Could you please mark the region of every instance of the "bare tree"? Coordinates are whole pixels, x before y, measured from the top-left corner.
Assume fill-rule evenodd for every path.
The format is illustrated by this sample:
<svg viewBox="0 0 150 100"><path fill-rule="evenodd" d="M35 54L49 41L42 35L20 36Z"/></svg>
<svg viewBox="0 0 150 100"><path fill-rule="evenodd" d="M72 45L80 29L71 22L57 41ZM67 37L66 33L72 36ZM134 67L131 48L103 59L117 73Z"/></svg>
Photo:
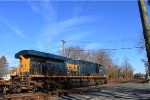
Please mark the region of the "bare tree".
<svg viewBox="0 0 150 100"><path fill-rule="evenodd" d="M96 52L94 51L89 51L87 52L86 53L86 60L92 62L96 62Z"/></svg>
<svg viewBox="0 0 150 100"><path fill-rule="evenodd" d="M145 66L146 76L147 78L149 76L148 67L148 61L145 61L144 59L140 60L143 62Z"/></svg>
<svg viewBox="0 0 150 100"><path fill-rule="evenodd" d="M64 56L70 58L77 60L77 59L81 59L81 57L80 57L83 50L81 50L83 49L78 46L75 47L71 46L72 47L69 47L65 49L64 50ZM63 51L59 54L63 55Z"/></svg>
<svg viewBox="0 0 150 100"><path fill-rule="evenodd" d="M112 65L112 61L111 57L109 53L105 51L100 50L96 52L95 57L96 62L98 62L102 64L102 65L107 67Z"/></svg>
<svg viewBox="0 0 150 100"><path fill-rule="evenodd" d="M5 56L1 56L3 57L0 57L0 77L2 77L6 75L7 73L8 75L8 69L7 60Z"/></svg>
<svg viewBox="0 0 150 100"><path fill-rule="evenodd" d="M127 79L131 78L129 79L133 78L133 72L134 70L132 66L129 62L129 59L128 58L124 58L124 60L122 64L122 70L124 71L122 71L125 78Z"/></svg>
<svg viewBox="0 0 150 100"><path fill-rule="evenodd" d="M112 78L121 78L119 77L131 78L133 75L133 69L130 63L129 62L128 58L125 58L123 63L122 67L115 63L114 62L112 59L111 54L110 52L107 52L103 50L93 51L84 51L81 47L75 46L77 47L69 47L64 50L65 51L65 55L63 55L69 58L71 58L75 60L83 60L97 63L101 64L108 69L108 75L111 75ZM63 54L63 52L60 53Z"/></svg>
<svg viewBox="0 0 150 100"><path fill-rule="evenodd" d="M88 58L87 60L88 56L88 53L83 51L80 53L80 60L88 61Z"/></svg>

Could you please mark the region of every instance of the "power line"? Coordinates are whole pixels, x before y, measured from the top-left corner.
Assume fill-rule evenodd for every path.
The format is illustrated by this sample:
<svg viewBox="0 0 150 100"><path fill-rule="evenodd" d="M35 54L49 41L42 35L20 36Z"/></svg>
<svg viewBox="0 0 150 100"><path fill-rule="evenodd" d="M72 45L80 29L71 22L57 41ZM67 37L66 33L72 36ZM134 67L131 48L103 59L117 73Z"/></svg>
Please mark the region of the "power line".
<svg viewBox="0 0 150 100"><path fill-rule="evenodd" d="M132 42L136 42L137 39L133 38L130 38L126 39L122 39L114 40L100 41L82 41L78 42L77 40L77 43L90 44L94 43L92 44L97 43L121 43ZM70 42L74 42L73 39L72 41L68 41Z"/></svg>
<svg viewBox="0 0 150 100"><path fill-rule="evenodd" d="M120 48L108 49L98 49L101 50L125 50L134 49L138 49L143 47L128 47L126 48Z"/></svg>
<svg viewBox="0 0 150 100"><path fill-rule="evenodd" d="M75 24L76 25L83 13L88 3L88 0L87 0L84 5L83 8L76 21Z"/></svg>
<svg viewBox="0 0 150 100"><path fill-rule="evenodd" d="M97 49L100 50L105 50L103 51L112 50L126 50L135 49L144 48L142 47L124 47L120 48L112 48L108 49L110 48L106 49ZM68 50L71 51L96 51L94 50L85 50L81 49L83 50ZM54 52L56 53L63 52L61 51L56 51L58 52Z"/></svg>
<svg viewBox="0 0 150 100"><path fill-rule="evenodd" d="M104 42L100 41L96 41L92 42L88 41L80 42L78 43L119 43L130 42L128 41L133 42L136 41L131 39L132 40L129 39L123 39L121 40L109 40Z"/></svg>

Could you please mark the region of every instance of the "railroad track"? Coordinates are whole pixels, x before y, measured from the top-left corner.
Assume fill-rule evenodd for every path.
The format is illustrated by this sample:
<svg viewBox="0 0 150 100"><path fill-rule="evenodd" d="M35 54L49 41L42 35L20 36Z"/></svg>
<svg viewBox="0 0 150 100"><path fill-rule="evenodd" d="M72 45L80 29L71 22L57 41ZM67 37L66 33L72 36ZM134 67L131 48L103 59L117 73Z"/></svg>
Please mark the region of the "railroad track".
<svg viewBox="0 0 150 100"><path fill-rule="evenodd" d="M28 92L18 93L14 93L0 94L0 100L36 100L43 99L41 100L45 99L43 100L48 99L50 99L54 97L62 96L66 95L75 94L84 93L91 92L97 89L97 87L97 86L90 86L88 87L74 88L70 89L60 90L53 91L41 92L30 92L26 93ZM98 87L105 88L110 85L113 85L111 84L107 84L105 85L101 85L99 86Z"/></svg>
<svg viewBox="0 0 150 100"><path fill-rule="evenodd" d="M61 96L65 95L74 94L86 91L86 87L85 89L83 88L73 88L75 89L61 90L52 91L50 92L51 91L45 92L36 92L22 93L13 93L1 94L0 96L0 100L28 100L32 99L37 100L42 99L46 100L44 99L49 99L54 97Z"/></svg>

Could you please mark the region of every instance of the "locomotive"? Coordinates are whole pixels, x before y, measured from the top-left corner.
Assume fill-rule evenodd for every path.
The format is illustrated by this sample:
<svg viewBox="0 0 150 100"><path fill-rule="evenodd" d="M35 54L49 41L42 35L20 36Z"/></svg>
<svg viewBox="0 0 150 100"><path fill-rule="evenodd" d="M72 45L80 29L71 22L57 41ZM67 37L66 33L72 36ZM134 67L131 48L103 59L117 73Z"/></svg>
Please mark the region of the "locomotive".
<svg viewBox="0 0 150 100"><path fill-rule="evenodd" d="M107 71L106 67L105 67L98 63L96 63L80 60L75 60L65 57L48 53L32 50L23 50L15 54L15 58L16 58L20 59L19 72L19 74L15 76L13 76L11 83L12 83L10 87L8 88L14 92L19 92L23 89L25 89L31 91L36 91L40 89L45 90L52 90L65 88L76 87L80 87L94 85L106 84L108 78Z"/></svg>

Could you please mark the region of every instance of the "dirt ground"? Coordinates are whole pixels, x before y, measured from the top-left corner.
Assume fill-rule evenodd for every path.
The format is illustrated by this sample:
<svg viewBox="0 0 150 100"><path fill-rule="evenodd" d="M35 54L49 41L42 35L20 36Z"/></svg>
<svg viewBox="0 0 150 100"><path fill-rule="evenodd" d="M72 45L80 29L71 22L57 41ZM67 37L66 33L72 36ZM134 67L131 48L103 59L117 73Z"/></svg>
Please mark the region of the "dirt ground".
<svg viewBox="0 0 150 100"><path fill-rule="evenodd" d="M69 93L63 94L65 95L57 96L53 97L48 94L44 93L39 93L40 95L42 94L43 96L46 95L48 96L46 97L39 98L37 99L29 97L28 99L23 98L17 100L150 100L150 83L137 83L129 82L129 83L111 84L102 85L98 86L85 87L77 89L79 91L76 93L70 93L70 91L69 89ZM32 93L20 93L14 95L26 95L30 94L31 95ZM5 98L1 96L0 95L0 100L2 100ZM34 93L34 95L38 96L38 93ZM11 100L15 100L17 99L13 99Z"/></svg>
<svg viewBox="0 0 150 100"><path fill-rule="evenodd" d="M121 84L113 84L103 85L95 87L89 87L87 90L87 91L82 92L78 94L74 94L62 96L55 98L52 99L55 100L129 100L127 99L134 100L150 100L150 84L148 83L142 84L144 83L125 83Z"/></svg>

